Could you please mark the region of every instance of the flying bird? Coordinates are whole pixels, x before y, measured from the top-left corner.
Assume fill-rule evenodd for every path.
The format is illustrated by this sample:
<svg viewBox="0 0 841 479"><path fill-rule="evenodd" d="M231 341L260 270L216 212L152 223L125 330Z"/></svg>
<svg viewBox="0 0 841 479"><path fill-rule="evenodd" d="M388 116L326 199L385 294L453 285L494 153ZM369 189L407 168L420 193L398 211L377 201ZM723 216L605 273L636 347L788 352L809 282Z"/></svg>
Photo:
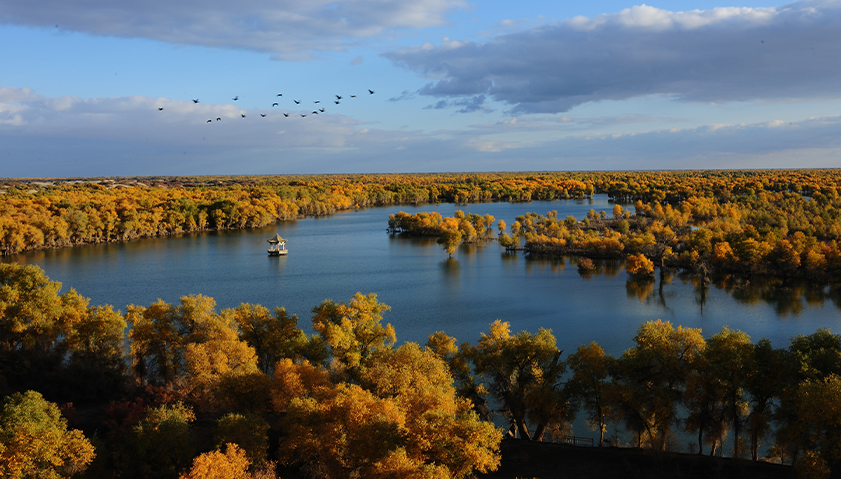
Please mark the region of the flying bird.
<svg viewBox="0 0 841 479"><path fill-rule="evenodd" d="M236 101L239 99L238 96L236 96L232 98L235 102Z"/></svg>
<svg viewBox="0 0 841 479"><path fill-rule="evenodd" d="M294 104L300 104L300 102L296 100L292 100L296 103Z"/></svg>
<svg viewBox="0 0 841 479"><path fill-rule="evenodd" d="M306 116L305 114L301 114L302 119L303 117L307 117Z"/></svg>
<svg viewBox="0 0 841 479"><path fill-rule="evenodd" d="M376 93L372 90L368 89L369 93L369 94L373 94Z"/></svg>
<svg viewBox="0 0 841 479"><path fill-rule="evenodd" d="M319 103L321 102L319 101L314 101L314 103L318 104Z"/></svg>
<svg viewBox="0 0 841 479"><path fill-rule="evenodd" d="M207 123L211 123L212 121L213 120L209 119L208 118Z"/></svg>
<svg viewBox="0 0 841 479"><path fill-rule="evenodd" d="M266 114L260 114L261 117L266 117Z"/></svg>
<svg viewBox="0 0 841 479"><path fill-rule="evenodd" d="M222 118L218 117L217 116L216 121L221 121L221 119Z"/></svg>
<svg viewBox="0 0 841 479"><path fill-rule="evenodd" d="M315 115L319 114L318 111L313 111L312 114L317 114Z"/></svg>
<svg viewBox="0 0 841 479"><path fill-rule="evenodd" d="M241 117L244 118L247 116L245 114L241 114Z"/></svg>
<svg viewBox="0 0 841 479"><path fill-rule="evenodd" d="M196 104L200 102L198 101L200 100L196 99L191 100L194 102L192 103L196 103Z"/></svg>
<svg viewBox="0 0 841 479"><path fill-rule="evenodd" d="M278 103L274 103L273 102L272 107L278 106Z"/></svg>
<svg viewBox="0 0 841 479"><path fill-rule="evenodd" d="M336 99L335 104L339 105L337 104L339 104L341 103L337 100Z"/></svg>
<svg viewBox="0 0 841 479"><path fill-rule="evenodd" d="M342 96L336 95L335 95L337 99L337 100L341 100L342 98Z"/></svg>
<svg viewBox="0 0 841 479"><path fill-rule="evenodd" d="M165 109L162 107L158 107L159 112L160 111L162 111Z"/></svg>
<svg viewBox="0 0 841 479"><path fill-rule="evenodd" d="M284 117L288 117L290 115L287 113L283 113Z"/></svg>
<svg viewBox="0 0 841 479"><path fill-rule="evenodd" d="M322 113L326 110L322 108L318 110L321 112Z"/></svg>
<svg viewBox="0 0 841 479"><path fill-rule="evenodd" d="M283 95L280 93L276 95L279 97L280 97Z"/></svg>
<svg viewBox="0 0 841 479"><path fill-rule="evenodd" d="M350 98L356 98L356 95L350 95Z"/></svg>

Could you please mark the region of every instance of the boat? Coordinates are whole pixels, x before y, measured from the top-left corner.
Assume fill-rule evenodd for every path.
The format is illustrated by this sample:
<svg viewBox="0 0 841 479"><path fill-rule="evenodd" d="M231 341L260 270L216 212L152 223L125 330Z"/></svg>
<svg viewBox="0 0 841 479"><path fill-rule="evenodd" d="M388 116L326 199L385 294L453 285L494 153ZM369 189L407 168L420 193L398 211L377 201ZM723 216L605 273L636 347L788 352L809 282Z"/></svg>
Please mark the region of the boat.
<svg viewBox="0 0 841 479"><path fill-rule="evenodd" d="M270 244L268 251L269 256L278 256L287 255L288 251L285 246L286 240L282 238L279 234L277 234L268 240Z"/></svg>

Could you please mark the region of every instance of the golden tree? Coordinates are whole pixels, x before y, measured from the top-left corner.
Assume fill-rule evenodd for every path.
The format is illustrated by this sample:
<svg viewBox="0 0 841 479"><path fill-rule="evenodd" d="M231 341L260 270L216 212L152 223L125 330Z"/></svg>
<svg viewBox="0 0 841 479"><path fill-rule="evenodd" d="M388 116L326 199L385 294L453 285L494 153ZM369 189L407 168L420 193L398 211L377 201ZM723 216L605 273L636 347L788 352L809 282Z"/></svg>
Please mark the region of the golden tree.
<svg viewBox="0 0 841 479"><path fill-rule="evenodd" d="M84 470L95 457L95 449L79 430L68 430L66 420L62 417L58 407L54 404L44 400L40 393L29 391L25 393L16 393L6 398L0 417L0 477L18 479L34 477L49 479L68 477Z"/></svg>
<svg viewBox="0 0 841 479"><path fill-rule="evenodd" d="M201 454L193 460L193 464L189 472L180 475L178 479L251 479L248 471L249 461L244 450L240 449L236 444L228 443L224 453L218 450L213 451Z"/></svg>

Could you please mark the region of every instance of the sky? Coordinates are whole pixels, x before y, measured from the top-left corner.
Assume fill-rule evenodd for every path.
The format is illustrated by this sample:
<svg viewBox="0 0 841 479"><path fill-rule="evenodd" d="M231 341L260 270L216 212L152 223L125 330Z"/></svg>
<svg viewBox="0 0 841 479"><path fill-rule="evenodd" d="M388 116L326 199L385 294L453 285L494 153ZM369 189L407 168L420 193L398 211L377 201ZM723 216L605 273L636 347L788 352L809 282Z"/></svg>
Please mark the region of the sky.
<svg viewBox="0 0 841 479"><path fill-rule="evenodd" d="M123 0L0 0L0 178L116 176L611 170L812 168L841 167L841 0L809 0L790 3L767 0L662 0L644 4L618 0L591 0L587 2L424 0L153 0L130 2Z"/></svg>

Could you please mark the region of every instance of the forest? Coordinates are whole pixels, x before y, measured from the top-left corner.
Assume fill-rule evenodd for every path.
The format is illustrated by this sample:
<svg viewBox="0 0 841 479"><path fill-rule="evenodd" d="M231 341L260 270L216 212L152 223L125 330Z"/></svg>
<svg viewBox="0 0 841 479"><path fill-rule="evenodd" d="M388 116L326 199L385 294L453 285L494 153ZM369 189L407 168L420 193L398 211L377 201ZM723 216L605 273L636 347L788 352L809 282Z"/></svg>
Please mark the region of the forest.
<svg viewBox="0 0 841 479"><path fill-rule="evenodd" d="M173 235L199 231L254 228L307 216L328 215L339 211L374 206L450 202L462 204L496 201L524 202L588 197L606 193L615 204L611 212L593 210L584 218L558 218L556 212L533 213L501 221L498 238L501 244L537 255L572 255L588 258L629 258L642 266L640 275L653 274L653 267L679 268L697 273L704 279L711 272L770 275L827 280L841 272L841 207L839 170L770 170L762 171L600 172L358 175L73 179L63 180L7 180L0 182L0 254L9 255L29 250ZM450 255L462 241L485 240L491 224L471 218L465 221L426 218L427 226L392 223L410 219L390 220L389 229L436 236Z"/></svg>
<svg viewBox="0 0 841 479"><path fill-rule="evenodd" d="M586 420L600 447L643 448L655 452L677 451L792 464L800 477L829 477L841 471L841 336L822 329L810 335L796 335L783 347L726 327L712 335L659 320L642 323L632 340L633 346L615 358L596 343L560 348L553 330L512 331L510 324L496 319L479 337L463 343L439 330L424 345L398 342L395 329L383 319L390 309L373 294L356 294L345 303L326 300L312 308L311 335L299 327L298 316L248 303L218 312L213 298L200 295L183 296L178 304L126 305L124 312L109 305L95 305L71 288L65 292L36 265L0 264L0 472L4 477L273 478L286 471L327 478L463 478L498 468L502 439L537 442L568 435L576 416Z"/></svg>

